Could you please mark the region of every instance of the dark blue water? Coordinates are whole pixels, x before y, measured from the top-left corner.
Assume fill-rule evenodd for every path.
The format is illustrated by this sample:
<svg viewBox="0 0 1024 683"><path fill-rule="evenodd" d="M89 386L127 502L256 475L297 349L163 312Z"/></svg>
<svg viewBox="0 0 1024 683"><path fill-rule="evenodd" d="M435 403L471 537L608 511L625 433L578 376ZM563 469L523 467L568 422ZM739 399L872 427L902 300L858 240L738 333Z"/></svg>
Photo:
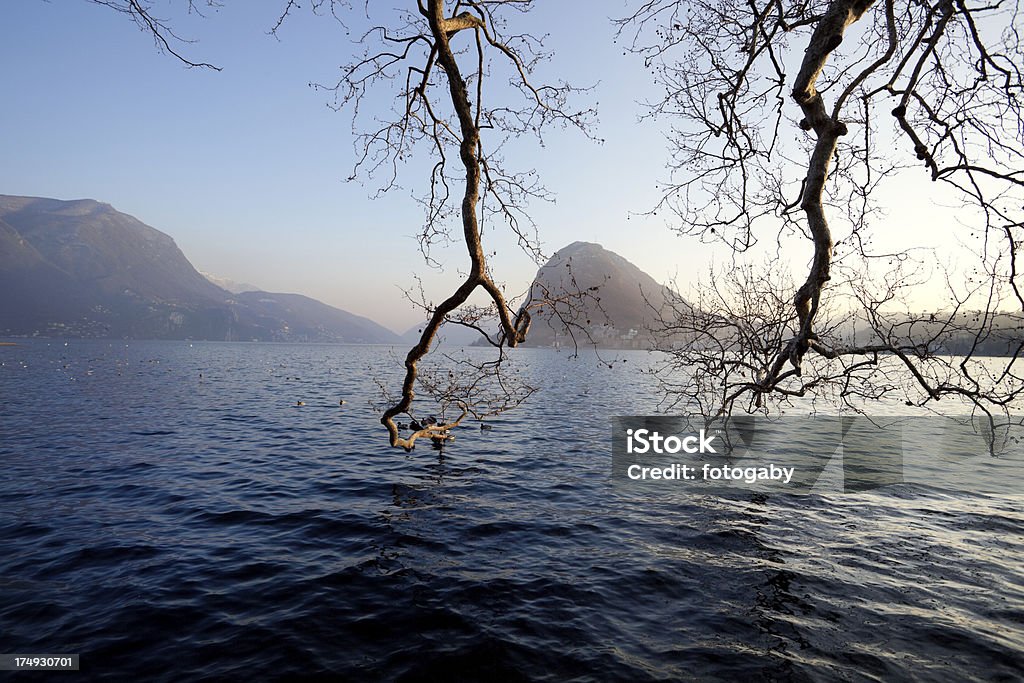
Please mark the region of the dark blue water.
<svg viewBox="0 0 1024 683"><path fill-rule="evenodd" d="M82 672L60 678L137 681L314 679L427 681L570 680L1022 680L1024 667L1024 496L958 492L914 483L859 494L702 496L614 484L610 479L609 416L653 412L658 401L649 378L635 372L646 356L620 353L612 368L545 350L516 351L523 374L543 387L527 406L493 421L494 430L462 429L443 454L423 446L410 453L389 449L376 416L373 376L392 372L387 349L334 346L32 341L0 349L0 652L80 653Z"/></svg>

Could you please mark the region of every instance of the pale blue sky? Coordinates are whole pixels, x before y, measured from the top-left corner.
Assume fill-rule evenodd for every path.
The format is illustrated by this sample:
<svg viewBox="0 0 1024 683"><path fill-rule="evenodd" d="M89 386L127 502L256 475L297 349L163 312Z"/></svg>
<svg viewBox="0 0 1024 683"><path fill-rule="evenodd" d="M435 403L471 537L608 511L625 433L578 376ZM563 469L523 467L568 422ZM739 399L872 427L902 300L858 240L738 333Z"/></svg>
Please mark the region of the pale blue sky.
<svg viewBox="0 0 1024 683"><path fill-rule="evenodd" d="M308 87L309 81L330 81L357 50L334 20L299 11L281 28L279 41L268 35L284 3L280 0L231 2L202 19L180 12L185 3L171 0L158 6L180 34L199 41L181 48L189 57L223 66L223 72L187 68L154 48L152 39L122 15L81 0L8 0L0 30L0 81L7 96L0 110L3 152L0 164L0 193L101 200L171 235L198 269L272 290L304 293L402 331L420 318L400 293L421 273L432 296L440 298L466 260L460 248L437 252L450 266L440 275L424 266L415 239L423 214L409 194L425 186L414 172L401 177L405 188L377 200L368 199L373 187L345 181L353 164L349 114L330 111L327 96ZM657 125L637 123L641 99L652 93L652 81L639 60L615 45L609 17L623 13L622 0L581 3L545 2L531 18L544 26L559 75L579 84L597 84L593 97L600 103L599 146L572 132L551 136L546 148L534 148L528 159L558 198L556 205L535 204L533 210L547 254L575 240L595 241L619 253L661 281L705 272L710 249L672 235L662 217L628 216L648 210L657 199L656 182L664 177L665 145ZM525 289L537 266L500 237L489 244L500 251L493 263L496 276L516 292Z"/></svg>

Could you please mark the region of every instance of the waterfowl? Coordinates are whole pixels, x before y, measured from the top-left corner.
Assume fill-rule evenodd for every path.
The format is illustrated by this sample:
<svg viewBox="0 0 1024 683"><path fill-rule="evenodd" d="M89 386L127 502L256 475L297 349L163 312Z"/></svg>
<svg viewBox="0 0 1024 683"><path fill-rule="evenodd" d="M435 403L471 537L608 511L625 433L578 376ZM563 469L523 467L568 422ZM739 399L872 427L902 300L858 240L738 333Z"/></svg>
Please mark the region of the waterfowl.
<svg viewBox="0 0 1024 683"><path fill-rule="evenodd" d="M492 425L481 423L480 426L480 430L483 431L488 431L493 429Z"/></svg>
<svg viewBox="0 0 1024 683"><path fill-rule="evenodd" d="M302 401L300 400L296 402L297 407L298 406L303 406L306 404Z"/></svg>

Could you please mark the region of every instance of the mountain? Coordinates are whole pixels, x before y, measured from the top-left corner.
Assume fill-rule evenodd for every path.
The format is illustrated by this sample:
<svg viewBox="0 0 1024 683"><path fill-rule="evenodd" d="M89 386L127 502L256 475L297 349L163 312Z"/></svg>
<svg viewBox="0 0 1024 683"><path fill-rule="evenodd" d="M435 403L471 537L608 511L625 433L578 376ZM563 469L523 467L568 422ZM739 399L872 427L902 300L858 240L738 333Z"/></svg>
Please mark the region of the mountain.
<svg viewBox="0 0 1024 683"><path fill-rule="evenodd" d="M272 338L297 341L329 341L351 343L397 343L401 340L396 334L371 320L328 305L306 296L258 291L248 291L235 295L232 299L244 313L241 318L263 330L273 330ZM255 316L254 320L246 316Z"/></svg>
<svg viewBox="0 0 1024 683"><path fill-rule="evenodd" d="M244 292L259 291L266 291L261 288L244 282L239 282L226 278L222 278L205 272L199 271L208 281L223 289L234 294L239 294Z"/></svg>
<svg viewBox="0 0 1024 683"><path fill-rule="evenodd" d="M668 290L649 275L621 256L594 243L574 242L555 253L539 270L530 288L530 301L532 305L546 299L569 298L553 305L542 305L533 312L533 322L525 344L529 346L563 346L573 344L564 321L573 320L572 333L582 346L592 343L609 348L650 348L649 330L664 305Z"/></svg>
<svg viewBox="0 0 1024 683"><path fill-rule="evenodd" d="M399 341L395 334L371 321L298 295L254 292L235 295L209 281L192 266L171 237L108 205L90 199L73 201L0 195L0 308L0 334L84 337L391 343Z"/></svg>
<svg viewBox="0 0 1024 683"><path fill-rule="evenodd" d="M448 323L443 326L438 335L439 344L443 346L472 346L483 341L483 337L478 331L459 325ZM401 342L412 345L418 343L426 321L424 323L414 326L401 335Z"/></svg>

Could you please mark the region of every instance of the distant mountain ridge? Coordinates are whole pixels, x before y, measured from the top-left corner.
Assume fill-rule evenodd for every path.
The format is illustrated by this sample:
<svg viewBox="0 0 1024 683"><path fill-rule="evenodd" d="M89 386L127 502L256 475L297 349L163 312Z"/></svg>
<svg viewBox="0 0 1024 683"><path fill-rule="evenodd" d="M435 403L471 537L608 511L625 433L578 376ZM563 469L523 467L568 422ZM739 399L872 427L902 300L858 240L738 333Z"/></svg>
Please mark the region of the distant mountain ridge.
<svg viewBox="0 0 1024 683"><path fill-rule="evenodd" d="M199 271L208 281L225 290L234 294L240 294L244 292L257 291L266 291L261 288L244 282L239 282L226 278L218 277L207 272Z"/></svg>
<svg viewBox="0 0 1024 683"><path fill-rule="evenodd" d="M445 324L435 339L437 344L444 346L472 346L485 341L483 335L476 330L453 323ZM413 345L419 342L423 330L426 325L426 321L410 328L401 337L403 343Z"/></svg>
<svg viewBox="0 0 1024 683"><path fill-rule="evenodd" d="M106 204L89 199L68 201L45 198L0 195L0 308L0 334L83 337L383 343L398 343L398 335L370 320L300 295L259 292L232 293L211 282L194 268L171 237Z"/></svg>

